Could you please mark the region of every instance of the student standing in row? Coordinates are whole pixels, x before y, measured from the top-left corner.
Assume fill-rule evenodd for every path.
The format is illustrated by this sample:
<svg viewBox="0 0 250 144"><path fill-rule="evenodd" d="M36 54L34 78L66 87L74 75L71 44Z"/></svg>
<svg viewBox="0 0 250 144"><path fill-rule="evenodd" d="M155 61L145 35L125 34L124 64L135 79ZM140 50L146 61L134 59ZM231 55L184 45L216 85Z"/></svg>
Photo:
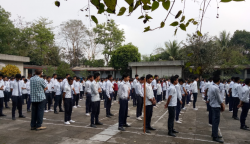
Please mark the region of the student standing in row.
<svg viewBox="0 0 250 144"><path fill-rule="evenodd" d="M12 92L12 120L16 120L15 115L15 111L17 107L19 114L19 118L24 118L26 117L22 115L22 96L21 92L22 92L21 86L22 88L22 83L20 79L21 79L21 74L16 74L16 75L15 79L16 78L10 87Z"/></svg>
<svg viewBox="0 0 250 144"><path fill-rule="evenodd" d="M83 98L84 93L83 88L83 80L81 80L80 83L80 94L79 96L80 102Z"/></svg>
<svg viewBox="0 0 250 144"><path fill-rule="evenodd" d="M127 123L127 119L128 105L128 101L129 97L130 89L126 83L129 81L130 77L128 75L124 74L122 78L123 78L123 80L120 84L118 92L120 108L119 111L119 121L118 130L124 131L126 130L122 127L130 127Z"/></svg>
<svg viewBox="0 0 250 144"><path fill-rule="evenodd" d="M182 123L179 119L180 112L181 112L182 98L181 91L181 87L179 83L178 82L175 86L177 93L177 101L176 110L176 114L175 119L176 117L176 123ZM174 76L177 78L177 82L179 77L178 75L177 75Z"/></svg>
<svg viewBox="0 0 250 144"><path fill-rule="evenodd" d="M239 98L239 90L241 87L240 83L239 85L240 79L239 77L235 77L235 81L232 89L232 93L233 109L233 113L232 118L236 119L234 120L239 120L238 115L238 110L237 106L238 106L240 101Z"/></svg>
<svg viewBox="0 0 250 144"><path fill-rule="evenodd" d="M91 115L89 114L91 111L91 82L93 81L93 77L94 76L90 75L89 74L88 79L86 83L85 89L86 97L86 115L89 116Z"/></svg>
<svg viewBox="0 0 250 144"><path fill-rule="evenodd" d="M4 84L4 82L2 78L4 77L2 76L4 75L0 74L0 117L5 116L7 116L2 113L3 108L4 96L4 92L6 88Z"/></svg>
<svg viewBox="0 0 250 144"><path fill-rule="evenodd" d="M155 74L154 79L151 84L152 86L153 91L155 99L157 100L157 85L158 75L156 75ZM156 107L158 106L154 105L155 108L158 108Z"/></svg>
<svg viewBox="0 0 250 144"><path fill-rule="evenodd" d="M4 93L4 98L5 108L9 108L8 103L10 99L11 94L10 91L10 83L7 76L3 77L3 79L5 88Z"/></svg>
<svg viewBox="0 0 250 144"><path fill-rule="evenodd" d="M62 85L62 78L58 77L57 80L54 85L54 89L55 95L53 96L54 98L54 112L55 114L59 114L57 111L57 106L59 106L59 112L64 112L62 109L62 105L61 107L62 101L62 91L63 93L62 88L63 90Z"/></svg>
<svg viewBox="0 0 250 144"><path fill-rule="evenodd" d="M94 75L94 79L91 84L91 102L92 100L91 105L92 109L91 118L91 124L90 126L94 128L96 128L96 125L104 125L99 121L100 105L100 98L99 94L101 91L101 89L98 83L98 82L100 79L100 75L99 73L95 73Z"/></svg>
<svg viewBox="0 0 250 144"><path fill-rule="evenodd" d="M239 93L240 103L238 107L238 108L241 107L242 109L241 115L240 118L240 124L241 124L240 128L244 130L249 130L249 128L245 123L248 113L250 105L249 104L249 96L250 92L249 94L250 82L250 78L246 78L248 79L245 79L245 86L243 86L243 87L239 89Z"/></svg>
<svg viewBox="0 0 250 144"><path fill-rule="evenodd" d="M66 83L63 89L64 89L63 92L63 96L65 111L64 121L66 125L70 125L68 124L72 123L76 122L71 119L72 111L73 104L72 100L73 96L73 79L70 77L68 77L68 83Z"/></svg>
<svg viewBox="0 0 250 144"><path fill-rule="evenodd" d="M73 96L74 96L73 103L73 108L82 107L78 104L79 102L80 88L80 81L79 83L80 79L79 77L74 78L76 79L74 83L73 82L74 92L75 92Z"/></svg>
<svg viewBox="0 0 250 144"><path fill-rule="evenodd" d="M159 80L157 80L157 103L160 104L162 99L162 92L161 81Z"/></svg>
<svg viewBox="0 0 250 144"><path fill-rule="evenodd" d="M108 80L106 86L106 94L107 98L106 111L106 117L107 117L111 118L109 117L114 116L111 112L111 105L114 92L113 88L113 84L111 82L113 78L112 79L112 75L108 75Z"/></svg>
<svg viewBox="0 0 250 144"><path fill-rule="evenodd" d="M166 94L167 86L166 82L167 84L166 80L163 80L163 88L162 86L163 94L163 100L167 99L166 98Z"/></svg>
<svg viewBox="0 0 250 144"><path fill-rule="evenodd" d="M140 80L140 82L136 84L135 90L136 94L137 102L137 109L136 114L137 120L141 120L139 121L143 120L141 119L143 106L144 89L144 85L143 85L145 77L141 77Z"/></svg>
<svg viewBox="0 0 250 144"><path fill-rule="evenodd" d="M198 108L196 108L197 95L198 93L197 82L199 79L200 78L196 77L195 76L194 81L192 85L192 89L193 99L193 108L194 110L198 110Z"/></svg>
<svg viewBox="0 0 250 144"><path fill-rule="evenodd" d="M212 113L212 133L213 141L220 142L218 143L223 143L223 141L219 139L222 138L222 137L218 135L218 131L220 120L220 116L221 108L222 106L224 110L225 105L224 107L223 100L221 98L219 87L220 81L220 77L216 76L213 79L214 85L211 85L208 90L209 95L208 100L211 107Z"/></svg>
<svg viewBox="0 0 250 144"><path fill-rule="evenodd" d="M140 83L138 81L139 77L140 76L136 74L135 77L134 81L133 79L132 92L133 106L135 107L137 105L136 100L136 95L135 90L137 83Z"/></svg>
<svg viewBox="0 0 250 144"><path fill-rule="evenodd" d="M187 92L184 85L184 81L185 80L181 79L179 81L181 92L182 98L181 102L182 101L181 109L182 108L183 110L187 109L185 107L186 98L187 94Z"/></svg>
<svg viewBox="0 0 250 144"><path fill-rule="evenodd" d="M213 84L213 78L211 77L208 82L205 86L205 98L207 107L208 115L208 125L211 126L212 126L212 110L208 100L209 100L211 95L213 94L211 92L213 91L208 91L209 89Z"/></svg>
<svg viewBox="0 0 250 144"><path fill-rule="evenodd" d="M103 88L103 79L101 79L101 81L100 79L98 83L100 88L102 89ZM103 91L101 89L101 92L99 92L100 100L103 101Z"/></svg>
<svg viewBox="0 0 250 144"><path fill-rule="evenodd" d="M46 99L45 107L45 111L43 112L49 112L50 108L51 110L52 98L52 94L53 88L52 90L53 83L51 82L51 78L49 75L47 78L47 84L46 82L47 85L45 93ZM48 104L48 108L47 106Z"/></svg>
<svg viewBox="0 0 250 144"><path fill-rule="evenodd" d="M174 128L174 122L176 109L177 103L177 93L176 86L178 83L178 77L174 76L173 76L170 78L171 84L168 91L169 91L168 95L168 99L166 105L165 103L165 108L168 108L169 117L168 120L168 135L171 136L175 137L177 136L173 133L178 133Z"/></svg>
<svg viewBox="0 0 250 144"><path fill-rule="evenodd" d="M148 130L157 130L151 127L151 120L153 113L153 105L157 104L156 103L155 96L154 98L154 93L152 88L151 83L153 80L153 76L150 74L149 73L146 77L146 133L152 133Z"/></svg>
<svg viewBox="0 0 250 144"><path fill-rule="evenodd" d="M231 81L229 85L229 112L233 112L233 101L232 94L232 90L234 83L234 79L236 78L232 77L231 76Z"/></svg>

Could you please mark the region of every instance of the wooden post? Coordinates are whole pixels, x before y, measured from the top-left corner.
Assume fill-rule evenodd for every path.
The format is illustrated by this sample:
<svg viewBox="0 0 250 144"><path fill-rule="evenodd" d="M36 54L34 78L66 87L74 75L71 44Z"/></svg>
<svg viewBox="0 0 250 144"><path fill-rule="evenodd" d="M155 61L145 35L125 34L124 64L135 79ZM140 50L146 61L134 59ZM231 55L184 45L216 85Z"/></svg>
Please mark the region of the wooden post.
<svg viewBox="0 0 250 144"><path fill-rule="evenodd" d="M144 130L144 134L146 131L146 79L144 79L144 101L143 99L144 107L144 118L143 116L144 120L144 128L143 126Z"/></svg>

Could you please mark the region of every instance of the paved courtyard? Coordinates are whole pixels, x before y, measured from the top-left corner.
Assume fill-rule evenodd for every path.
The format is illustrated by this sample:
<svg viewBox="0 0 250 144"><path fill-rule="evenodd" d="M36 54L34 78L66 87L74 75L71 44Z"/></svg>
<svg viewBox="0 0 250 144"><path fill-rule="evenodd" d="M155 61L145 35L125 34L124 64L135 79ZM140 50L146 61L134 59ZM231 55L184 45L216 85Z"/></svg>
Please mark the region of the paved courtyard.
<svg viewBox="0 0 250 144"><path fill-rule="evenodd" d="M23 105L23 114L27 117L23 119L17 118L14 122L11 118L11 109L4 109L4 114L7 114L7 117L0 117L0 144L40 144L44 143L49 144L68 144L72 143L77 144L108 144L112 143L131 144L175 144L179 143L188 144L202 144L213 143L211 136L211 128L208 124L206 108L204 101L203 102L200 95L197 104L199 110L195 112L192 108L192 104L184 111L185 113L180 116L183 120L182 124L175 123L175 129L180 132L175 138L167 136L167 127L168 111L164 107L165 102L160 104L158 109L154 109L151 125L158 130L154 131L151 131L151 134L143 134L143 121L137 121L135 116L136 108L132 106L132 102L129 102L129 115L128 122L131 126L130 128L126 128L126 132L121 132L117 130L118 126L118 119L119 105L117 102L113 102L112 109L112 113L116 115L111 118L105 118L105 110L103 107L103 101L101 104L100 120L104 125L93 128L89 127L90 121L90 117L85 115L85 109L84 105L85 101L80 101L81 108L73 109L72 118L76 122L70 125L64 125L63 121L64 113L54 114L53 112L45 113L43 125L47 127L47 130L37 131L30 131L30 123L31 113L26 113L26 105ZM220 133L223 137L225 143L236 144L250 144L250 131L244 131L240 129L240 122L231 118L232 114L228 110L228 106L226 106L226 111L221 114L220 129ZM247 125L250 125L250 115L247 119Z"/></svg>

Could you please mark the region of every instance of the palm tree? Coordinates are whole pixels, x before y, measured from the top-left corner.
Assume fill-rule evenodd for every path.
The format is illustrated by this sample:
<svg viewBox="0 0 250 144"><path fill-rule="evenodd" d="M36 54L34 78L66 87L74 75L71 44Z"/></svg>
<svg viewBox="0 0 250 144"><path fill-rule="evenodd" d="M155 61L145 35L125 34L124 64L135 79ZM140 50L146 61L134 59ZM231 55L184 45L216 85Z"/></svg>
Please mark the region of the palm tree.
<svg viewBox="0 0 250 144"><path fill-rule="evenodd" d="M182 44L177 42L179 41L175 40L174 41L170 42L172 41L166 42L165 43L165 48L166 48L165 50L168 55L169 55L169 59L171 60L175 60L178 59L179 55L179 51L181 47L180 44Z"/></svg>
<svg viewBox="0 0 250 144"><path fill-rule="evenodd" d="M227 33L224 29L224 31L220 32L219 37L216 37L216 42L222 50L228 47L229 47L230 41L231 36L230 38L230 32Z"/></svg>

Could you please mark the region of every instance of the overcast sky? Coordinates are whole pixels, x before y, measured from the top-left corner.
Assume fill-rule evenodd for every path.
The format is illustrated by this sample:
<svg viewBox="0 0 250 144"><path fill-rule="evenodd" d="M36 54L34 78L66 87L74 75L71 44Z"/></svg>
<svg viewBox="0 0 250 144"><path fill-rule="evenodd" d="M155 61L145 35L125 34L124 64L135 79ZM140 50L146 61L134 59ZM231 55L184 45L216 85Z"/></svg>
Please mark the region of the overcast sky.
<svg viewBox="0 0 250 144"><path fill-rule="evenodd" d="M141 54L150 54L158 46L163 46L164 42L171 40L185 41L187 33L191 33L196 31L196 26L190 25L185 32L179 29L176 36L174 36L174 32L175 28L167 25L175 21L174 17L170 15L164 28L159 30L143 33L144 27L151 26L151 28L157 27L167 14L167 11L160 6L158 9L148 14L154 19L146 24L143 24L142 19L136 19L142 14L139 8L130 16L121 16L111 15L110 18L115 20L125 32L126 39L125 43L131 42L138 47ZM84 16L88 13L79 10L88 4L88 0L61 0L61 5L59 8L54 5L54 0L0 0L0 4L4 9L12 14L11 19L16 19L18 15L24 17L26 21L32 21L40 17L44 17L48 18L54 22L53 25L56 26L60 25L64 21L75 19L82 20L87 27L90 27L89 19ZM246 0L245 2L241 2L219 3L219 18L216 18L217 12L217 7L216 0L212 0L204 18L202 32L203 33L209 32L210 35L218 35L220 31L226 30L233 34L235 30L244 30L250 31L250 20L249 16L250 12L250 0ZM185 13L186 19L193 18L198 18L199 14L200 0L186 0ZM97 14L95 7L91 7L91 14L95 15L100 23L106 22L107 20L106 16ZM183 9L183 4L181 0L177 0L173 9L172 12L175 15L178 11ZM118 0L117 14L121 6L129 6L122 0ZM93 22L92 27L96 25Z"/></svg>

